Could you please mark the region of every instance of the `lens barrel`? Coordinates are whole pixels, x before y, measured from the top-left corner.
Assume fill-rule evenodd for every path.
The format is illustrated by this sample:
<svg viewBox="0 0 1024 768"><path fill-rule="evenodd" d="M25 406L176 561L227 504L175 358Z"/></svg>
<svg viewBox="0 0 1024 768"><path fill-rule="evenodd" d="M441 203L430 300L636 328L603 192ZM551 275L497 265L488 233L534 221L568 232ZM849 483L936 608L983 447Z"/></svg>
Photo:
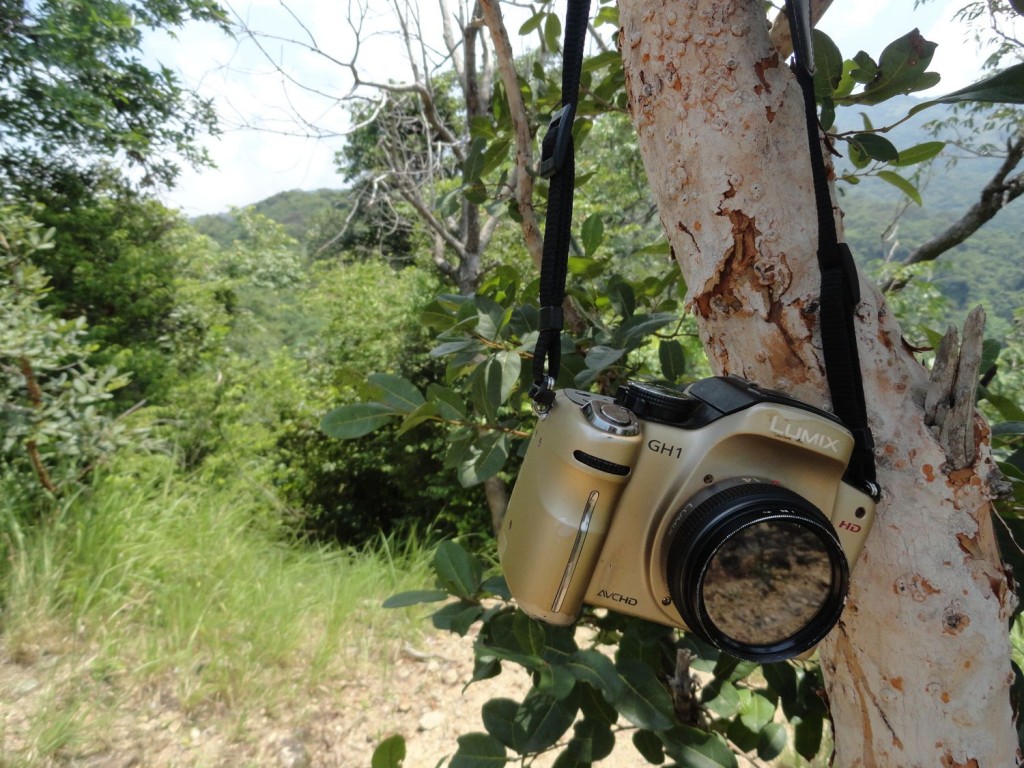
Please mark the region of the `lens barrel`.
<svg viewBox="0 0 1024 768"><path fill-rule="evenodd" d="M738 479L717 484L697 495L678 511L667 532L668 549L666 571L671 598L685 623L698 637L739 658L764 663L795 657L817 644L839 620L848 590L849 568L843 549L827 516L800 495L767 481Z"/></svg>

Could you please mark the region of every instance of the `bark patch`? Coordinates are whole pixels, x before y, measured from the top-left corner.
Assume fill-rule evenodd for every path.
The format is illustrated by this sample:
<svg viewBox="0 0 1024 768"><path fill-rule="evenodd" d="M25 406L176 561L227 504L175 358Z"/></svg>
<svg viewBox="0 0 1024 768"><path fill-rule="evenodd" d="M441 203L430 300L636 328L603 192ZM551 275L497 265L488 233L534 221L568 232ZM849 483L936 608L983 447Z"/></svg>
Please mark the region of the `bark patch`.
<svg viewBox="0 0 1024 768"><path fill-rule="evenodd" d="M976 758L967 758L966 762L958 762L949 751L946 751L941 759L942 768L980 768L979 763Z"/></svg>
<svg viewBox="0 0 1024 768"><path fill-rule="evenodd" d="M919 574L905 574L897 578L894 583L893 590L895 594L902 596L909 596L914 602L924 602L929 596L940 593L940 590L936 588L925 578Z"/></svg>

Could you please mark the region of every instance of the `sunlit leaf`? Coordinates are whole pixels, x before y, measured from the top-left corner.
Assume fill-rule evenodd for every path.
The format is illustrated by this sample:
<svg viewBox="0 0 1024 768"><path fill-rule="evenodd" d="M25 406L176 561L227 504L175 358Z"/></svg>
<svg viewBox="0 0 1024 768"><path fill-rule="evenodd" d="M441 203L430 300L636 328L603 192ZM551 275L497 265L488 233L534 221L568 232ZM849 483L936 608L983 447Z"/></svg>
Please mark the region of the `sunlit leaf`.
<svg viewBox="0 0 1024 768"><path fill-rule="evenodd" d="M897 160L892 164L903 167L918 164L926 161L938 155L942 151L945 146L945 142L939 141L930 141L921 143L911 147L899 150L899 155Z"/></svg>
<svg viewBox="0 0 1024 768"><path fill-rule="evenodd" d="M447 592L439 590L413 590L395 594L389 597L382 603L382 607L390 609L406 607L426 603L437 602L448 598L449 594Z"/></svg>
<svg viewBox="0 0 1024 768"><path fill-rule="evenodd" d="M371 760L371 768L400 768L406 757L406 743L402 735L396 734L382 741L374 751Z"/></svg>
<svg viewBox="0 0 1024 768"><path fill-rule="evenodd" d="M918 205L922 206L923 202L919 192L915 186L905 178L894 172L890 171L879 171L878 176L885 181L899 189Z"/></svg>
<svg viewBox="0 0 1024 768"><path fill-rule="evenodd" d="M587 218L582 227L582 243L586 257L592 257L603 241L604 235L604 224L602 218L597 214L593 214Z"/></svg>
<svg viewBox="0 0 1024 768"><path fill-rule="evenodd" d="M482 569L479 561L456 542L448 540L441 543L437 548L434 558L434 569L442 586L455 596L467 599L471 599L479 588L481 583Z"/></svg>
<svg viewBox="0 0 1024 768"><path fill-rule="evenodd" d="M388 373L374 373L368 377L373 393L379 400L397 411L409 414L425 402L424 396L414 384L400 376Z"/></svg>

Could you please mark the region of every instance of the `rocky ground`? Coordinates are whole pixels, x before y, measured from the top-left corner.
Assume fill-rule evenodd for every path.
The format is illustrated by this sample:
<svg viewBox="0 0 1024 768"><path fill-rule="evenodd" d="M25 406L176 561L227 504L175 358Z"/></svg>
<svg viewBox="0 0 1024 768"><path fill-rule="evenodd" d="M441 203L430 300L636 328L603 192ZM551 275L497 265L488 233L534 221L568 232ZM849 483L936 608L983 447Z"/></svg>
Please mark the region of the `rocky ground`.
<svg viewBox="0 0 1024 768"><path fill-rule="evenodd" d="M270 768L368 768L376 744L393 734L402 734L408 746L404 768L433 768L455 751L457 735L484 730L480 718L481 704L498 695L521 699L530 685L526 675L509 669L497 678L463 688L472 674L472 639L446 634L428 634L413 641L397 640L379 651L379 658L356 662L339 678L282 698L293 703L250 710L243 702L186 712L174 692L181 682L154 683L138 691L127 679L97 673L96 659L79 651L62 653L44 648L14 653L0 645L0 768L31 766L64 766L127 768L138 766L266 766ZM606 765L629 768L646 765L624 735ZM531 764L538 767L552 765L553 754Z"/></svg>

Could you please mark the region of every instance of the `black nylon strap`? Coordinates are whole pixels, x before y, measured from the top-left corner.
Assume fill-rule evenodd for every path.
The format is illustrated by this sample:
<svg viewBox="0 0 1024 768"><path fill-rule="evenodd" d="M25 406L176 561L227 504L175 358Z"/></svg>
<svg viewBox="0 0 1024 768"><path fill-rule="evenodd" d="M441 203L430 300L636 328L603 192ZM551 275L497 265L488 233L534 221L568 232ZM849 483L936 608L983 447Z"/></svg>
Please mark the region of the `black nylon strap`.
<svg viewBox="0 0 1024 768"><path fill-rule="evenodd" d="M542 144L540 174L550 180L543 249L540 286L541 323L533 361L533 385L530 395L541 408L549 407L554 397L553 387L560 365L562 316L571 232L575 177L575 165L572 128L578 96L590 0L568 0L563 48L562 109L553 115Z"/></svg>
<svg viewBox="0 0 1024 768"><path fill-rule="evenodd" d="M795 73L803 95L818 226L817 258L821 275L819 322L825 366L834 412L854 436L855 444L847 472L848 477L878 497L873 439L868 423L862 375L857 348L854 315L860 296L856 266L847 244L838 240L820 137L814 90L814 71L809 6L805 0L786 0L786 10L794 43Z"/></svg>

